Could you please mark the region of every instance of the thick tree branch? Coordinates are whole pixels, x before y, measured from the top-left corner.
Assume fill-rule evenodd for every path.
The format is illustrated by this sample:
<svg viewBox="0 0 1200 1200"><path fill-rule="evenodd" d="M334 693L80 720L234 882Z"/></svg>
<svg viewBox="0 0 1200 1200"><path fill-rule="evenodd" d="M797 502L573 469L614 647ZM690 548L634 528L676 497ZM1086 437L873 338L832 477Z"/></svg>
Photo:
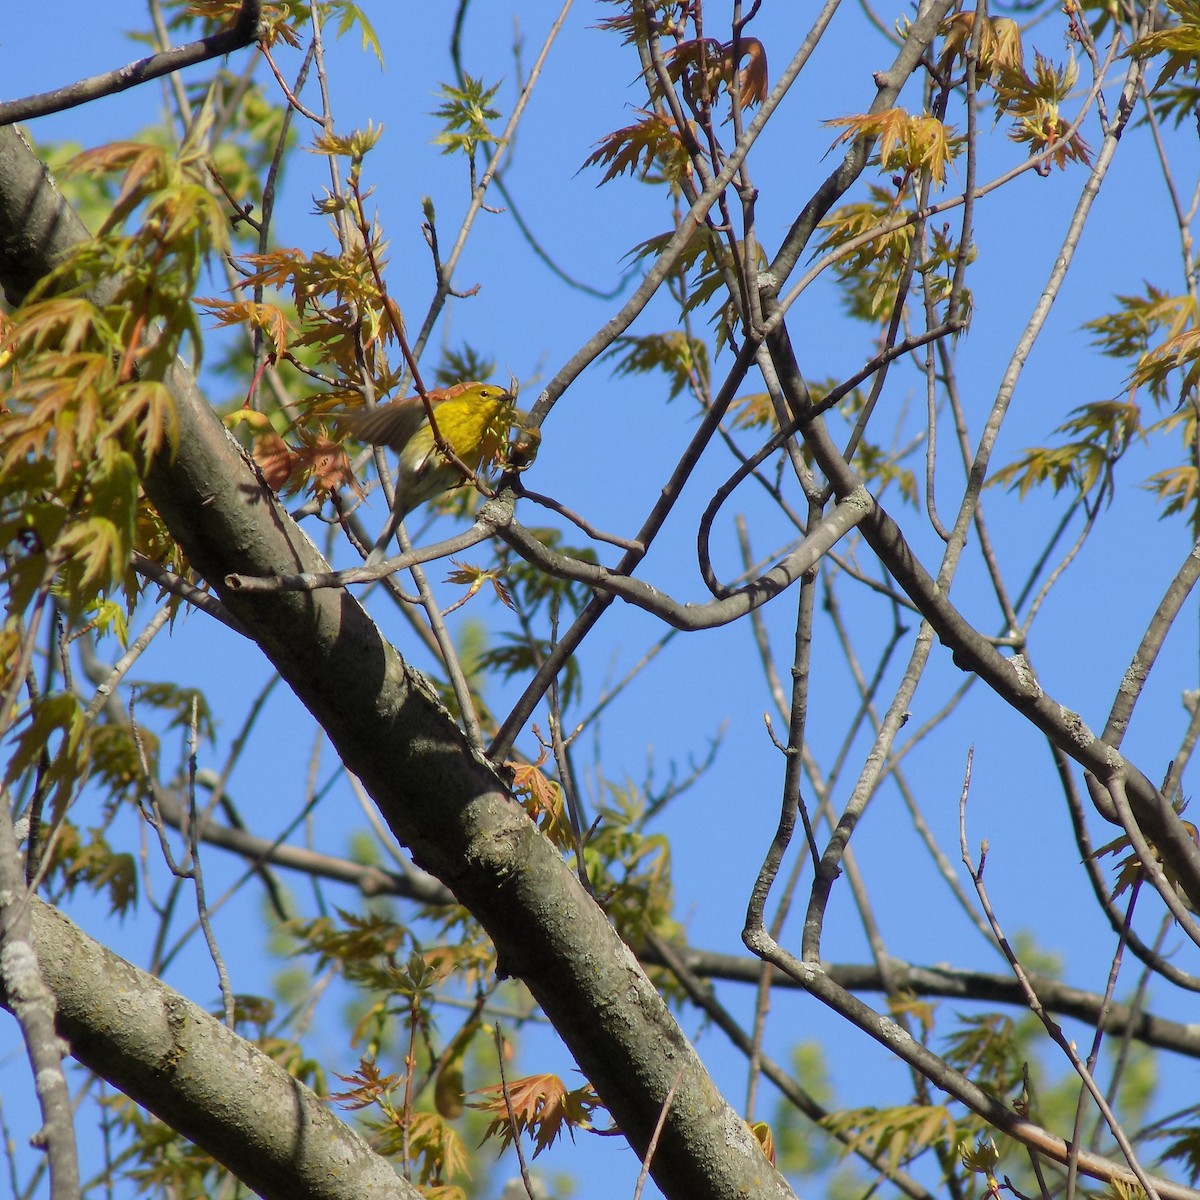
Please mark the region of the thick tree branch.
<svg viewBox="0 0 1200 1200"><path fill-rule="evenodd" d="M703 604L683 603L655 589L652 585L600 566L569 557L547 548L515 520L496 524L497 534L524 558L546 574L583 583L603 593L614 595L656 616L673 627L687 632L719 627L741 618L787 589L807 571L812 570L834 544L865 517L872 503L865 488L841 500L829 515L813 522L808 534L798 546L766 572L740 588L730 589L725 597Z"/></svg>
<svg viewBox="0 0 1200 1200"><path fill-rule="evenodd" d="M78 1060L201 1147L262 1196L287 1200L304 1197L314 1200L417 1200L418 1193L312 1092L247 1041L157 979L102 947L55 909L34 899L29 907L41 972L57 999L58 1027ZM3 992L0 1001L10 1009L14 999Z"/></svg>
<svg viewBox="0 0 1200 1200"><path fill-rule="evenodd" d="M223 581L232 573L260 576L328 569L318 552L288 517L179 363L165 380L175 399L180 437L176 456L156 460L144 481L147 492L194 567L207 579L324 729L345 763L361 779L397 838L473 912L496 943L501 971L524 980L636 1150L644 1154L671 1089L679 1079L651 1168L656 1183L668 1197L730 1196L791 1197L790 1189L767 1161L746 1125L721 1096L663 1001L605 915L516 803L488 762L474 754L423 676L405 663L351 596L343 591L246 595L229 590ZM16 134L5 131L0 148L20 169L0 177L0 278L12 294L7 248L30 217L59 236L41 240L39 260L19 273L27 281L46 269L82 231Z"/></svg>

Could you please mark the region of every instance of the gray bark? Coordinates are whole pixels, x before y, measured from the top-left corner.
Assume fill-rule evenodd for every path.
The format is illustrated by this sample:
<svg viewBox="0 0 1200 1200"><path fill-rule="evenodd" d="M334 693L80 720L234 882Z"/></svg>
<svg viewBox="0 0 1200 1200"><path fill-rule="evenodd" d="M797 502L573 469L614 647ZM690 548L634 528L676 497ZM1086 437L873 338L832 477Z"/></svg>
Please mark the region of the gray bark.
<svg viewBox="0 0 1200 1200"><path fill-rule="evenodd" d="M37 955L45 981L56 996L59 1031L80 1061L213 1156L261 1196L289 1200L418 1200L420 1194L307 1088L250 1043L166 985L95 942L57 910L34 899L30 908Z"/></svg>

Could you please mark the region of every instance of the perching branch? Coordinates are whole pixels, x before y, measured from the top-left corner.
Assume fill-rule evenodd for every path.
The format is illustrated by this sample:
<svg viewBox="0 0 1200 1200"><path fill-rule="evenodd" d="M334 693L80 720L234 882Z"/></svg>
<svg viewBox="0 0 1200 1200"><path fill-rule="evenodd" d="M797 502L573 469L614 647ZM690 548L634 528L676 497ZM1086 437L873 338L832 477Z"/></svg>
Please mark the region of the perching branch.
<svg viewBox="0 0 1200 1200"><path fill-rule="evenodd" d="M232 26L215 34L141 59L117 69L47 92L0 104L0 127L72 108L104 96L115 94L178 71L183 68L226 55L253 43L258 37L261 15L261 0L244 0Z"/></svg>

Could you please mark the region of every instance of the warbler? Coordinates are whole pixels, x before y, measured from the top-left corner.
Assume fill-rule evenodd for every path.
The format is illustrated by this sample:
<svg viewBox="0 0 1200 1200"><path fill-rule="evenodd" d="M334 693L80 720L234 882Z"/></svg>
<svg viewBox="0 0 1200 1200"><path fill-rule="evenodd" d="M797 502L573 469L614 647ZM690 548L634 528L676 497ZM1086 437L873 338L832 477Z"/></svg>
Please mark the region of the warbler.
<svg viewBox="0 0 1200 1200"><path fill-rule="evenodd" d="M462 469L443 454L436 445L425 403L417 394L361 412L341 414L341 422L350 433L363 442L389 447L400 455L392 510L365 563L374 567L386 557L387 548L400 522L418 506L466 483ZM475 474L498 457L506 444L511 428L523 419L512 392L495 385L473 382L427 392L441 439L468 470Z"/></svg>

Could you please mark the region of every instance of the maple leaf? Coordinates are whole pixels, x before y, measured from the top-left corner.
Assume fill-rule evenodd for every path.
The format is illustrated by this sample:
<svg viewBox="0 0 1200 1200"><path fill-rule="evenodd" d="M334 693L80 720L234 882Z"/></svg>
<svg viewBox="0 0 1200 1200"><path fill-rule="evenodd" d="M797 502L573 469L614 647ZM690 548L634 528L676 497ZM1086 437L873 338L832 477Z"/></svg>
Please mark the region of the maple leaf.
<svg viewBox="0 0 1200 1200"><path fill-rule="evenodd" d="M1165 394L1165 381L1170 372L1181 371L1180 392L1187 395L1200 379L1200 329L1191 328L1180 331L1167 338L1164 342L1146 353L1138 362L1131 376L1131 382L1135 387L1147 383L1158 394Z"/></svg>
<svg viewBox="0 0 1200 1200"><path fill-rule="evenodd" d="M69 162L67 169L89 175L100 175L121 171L125 172L119 193L113 204L111 213L102 226L101 233L108 233L145 196L166 188L170 175L166 152L162 147L134 142L114 142L82 152Z"/></svg>
<svg viewBox="0 0 1200 1200"><path fill-rule="evenodd" d="M1167 80L1184 73L1194 75L1196 64L1200 57L1200 4L1195 0L1166 0L1166 7L1177 19L1176 23L1151 33L1133 42L1120 56L1135 58L1149 57L1165 51L1169 56L1152 90L1157 91Z"/></svg>
<svg viewBox="0 0 1200 1200"><path fill-rule="evenodd" d="M358 162L377 144L384 131L382 125L376 125L370 118L365 129L355 129L351 133L342 135L331 131L324 131L315 137L311 148L314 153L324 154L350 158L353 162Z"/></svg>
<svg viewBox="0 0 1200 1200"><path fill-rule="evenodd" d="M740 93L740 101L743 105L760 104L766 100L768 91L766 54L764 46L758 39L751 38L741 40L741 50L750 60L740 72L738 78Z"/></svg>
<svg viewBox="0 0 1200 1200"><path fill-rule="evenodd" d="M513 602L504 581L505 569L500 567L482 568L452 559L456 569L447 573L446 582L469 587L467 595L444 611L449 612L463 605L481 589L485 584L490 582L496 595L507 608L513 609Z"/></svg>
<svg viewBox="0 0 1200 1200"><path fill-rule="evenodd" d="M1123 835L1093 850L1090 856L1094 859L1107 855L1129 850L1129 854L1117 863L1118 872L1110 898L1115 900L1137 880L1145 876L1140 860L1127 835ZM1146 842L1151 854L1163 869L1167 880L1190 908L1182 883L1177 876L1164 861L1152 842ZM1184 820L1182 824L1191 840L1200 846L1200 832L1194 824Z"/></svg>
<svg viewBox="0 0 1200 1200"><path fill-rule="evenodd" d="M827 120L825 125L846 127L834 141L833 146L861 138L876 139L879 163L882 170L927 171L935 184L944 185L946 164L957 155L963 144L963 139L954 137L953 131L928 113L916 116L894 107L876 114L863 114Z"/></svg>
<svg viewBox="0 0 1200 1200"><path fill-rule="evenodd" d="M584 167L607 164L608 168L599 183L606 183L626 171L646 177L652 166L657 165L664 177L670 180L679 179L691 173L691 165L675 124L668 117L638 109L644 120L614 131L597 143L597 147L584 163Z"/></svg>
<svg viewBox="0 0 1200 1200"><path fill-rule="evenodd" d="M353 1076L337 1075L343 1082L356 1085L348 1091L331 1093L329 1098L351 1110L362 1109L376 1103L399 1085L400 1080L397 1076L381 1074L377 1062L363 1058Z"/></svg>
<svg viewBox="0 0 1200 1200"><path fill-rule="evenodd" d="M711 99L723 88L728 92L736 89L740 104L745 106L763 102L767 95L767 68L765 48L757 38L742 38L738 46L739 59L750 60L739 70L734 61L734 44L707 38L698 38L681 42L665 55L668 74L672 80L683 83L685 91L695 95L697 91L697 80L704 79Z"/></svg>
<svg viewBox="0 0 1200 1200"><path fill-rule="evenodd" d="M1028 144L1031 156L1050 150L1048 161L1038 169L1040 174L1048 174L1051 162L1064 170L1068 160L1090 165L1090 148L1078 132L1067 136L1071 123L1060 114L1059 106L1070 94L1078 78L1078 68L1073 58L1058 69L1048 58L1036 53L1033 78L1020 69L1001 69L995 83L998 112L1006 112L1016 118L1008 136L1016 142Z"/></svg>
<svg viewBox="0 0 1200 1200"><path fill-rule="evenodd" d="M866 320L875 320L888 311L894 300L911 249L912 225L902 225L861 244L837 263L834 270L848 285L845 298L853 315ZM891 220L897 213L899 197L886 189L872 185L869 200L846 205L832 211L820 224L821 230L827 230L818 248L821 253L833 250Z"/></svg>
<svg viewBox="0 0 1200 1200"><path fill-rule="evenodd" d="M354 474L344 447L321 433L311 437L305 433L300 447L294 451L294 462L303 468L313 494L318 497L323 497L347 485L361 499L365 494Z"/></svg>
<svg viewBox="0 0 1200 1200"><path fill-rule="evenodd" d="M471 1107L495 1114L483 1139L500 1135L502 1151L513 1139L513 1122L519 1131L533 1133L535 1148L534 1157L553 1144L565 1129L574 1136L574 1128L591 1128L591 1114L601 1104L590 1084L569 1092L560 1078L553 1074L539 1074L511 1080L506 1085L498 1084L472 1092L487 1099L472 1103ZM510 1104L513 1121L508 1120Z"/></svg>
<svg viewBox="0 0 1200 1200"><path fill-rule="evenodd" d="M439 1183L445 1177L468 1174L469 1160L465 1145L451 1125L437 1113L416 1111L408 1115L408 1138L410 1155L421 1163L420 1182L424 1185L435 1183L440 1191L444 1187Z"/></svg>
<svg viewBox="0 0 1200 1200"><path fill-rule="evenodd" d="M729 410L729 418L734 428L743 429L772 428L777 425L775 410L768 392L759 392L736 398L731 404Z"/></svg>
<svg viewBox="0 0 1200 1200"><path fill-rule="evenodd" d="M264 481L274 492L279 493L290 479L296 463L296 457L287 444L276 432L272 431L258 436L254 439L252 454L253 460L260 470Z"/></svg>
<svg viewBox="0 0 1200 1200"><path fill-rule="evenodd" d="M773 1166L777 1163L773 1132L770 1126L765 1122L759 1121L750 1126L751 1132L760 1144L768 1160Z"/></svg>
<svg viewBox="0 0 1200 1200"><path fill-rule="evenodd" d="M505 764L512 772L512 790L520 800L527 814L553 843L562 849L574 847L574 836L566 815L562 788L540 769L547 759L547 751L543 745L537 761L532 763L510 761Z"/></svg>
<svg viewBox="0 0 1200 1200"><path fill-rule="evenodd" d="M710 373L707 346L701 339L688 336L684 330L674 330L659 334L619 336L601 358L620 357L613 371L618 377L660 369L666 373L670 381L669 399L674 399L690 386L698 393L706 392Z"/></svg>
<svg viewBox="0 0 1200 1200"><path fill-rule="evenodd" d="M1096 335L1093 341L1105 355L1118 358L1127 357L1140 358L1150 350L1152 339L1161 332L1168 338L1173 337L1195 323L1198 317L1196 302L1188 295L1173 295L1146 282L1145 295L1117 294L1118 310L1086 322L1084 327Z"/></svg>
<svg viewBox="0 0 1200 1200"><path fill-rule="evenodd" d="M242 286L249 289L258 286L279 289L293 282L308 262L308 256L299 248L281 248L265 254L245 254L239 256L240 261L259 269L242 278Z"/></svg>
<svg viewBox="0 0 1200 1200"><path fill-rule="evenodd" d="M981 27L978 54L978 77L987 81L1003 70L1016 71L1022 69L1023 59L1019 25L1009 18L985 18ZM963 60L968 53L977 15L975 11L962 11L943 22L940 32L945 41L936 66L941 74L948 75L956 60Z"/></svg>
<svg viewBox="0 0 1200 1200"><path fill-rule="evenodd" d="M444 102L433 114L444 122L444 130L433 139L433 145L442 145L444 154L460 151L473 155L478 145L497 145L500 139L489 127L489 122L497 120L502 113L490 105L499 89L499 83L487 88L481 79L464 74L461 87L442 83L441 92Z"/></svg>
<svg viewBox="0 0 1200 1200"><path fill-rule="evenodd" d="M283 311L276 305L245 300L236 302L224 301L214 298L197 298L197 302L222 327L245 324L253 328L261 329L272 346L274 357L279 360L287 352L289 332L294 330Z"/></svg>

